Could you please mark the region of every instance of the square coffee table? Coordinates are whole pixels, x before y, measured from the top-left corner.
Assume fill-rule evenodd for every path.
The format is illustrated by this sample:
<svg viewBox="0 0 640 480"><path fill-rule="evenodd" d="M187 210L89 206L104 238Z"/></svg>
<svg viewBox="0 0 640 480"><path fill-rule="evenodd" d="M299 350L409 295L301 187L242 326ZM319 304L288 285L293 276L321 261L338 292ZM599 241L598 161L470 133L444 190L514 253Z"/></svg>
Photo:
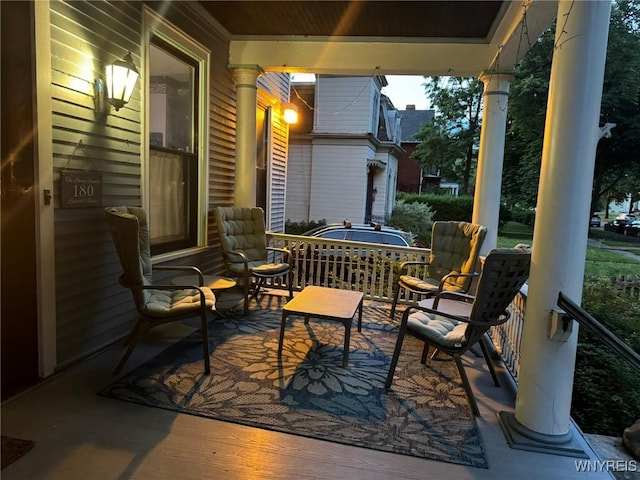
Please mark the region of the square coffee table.
<svg viewBox="0 0 640 480"><path fill-rule="evenodd" d="M358 332L361 332L363 300L364 296L362 292L351 291L309 285L283 307L278 350L278 355L281 355L283 344L286 320L289 315L303 315L307 324L310 317L339 321L345 325L345 334L343 356L343 367L347 366L348 362L350 335L351 326L354 315L358 310Z"/></svg>

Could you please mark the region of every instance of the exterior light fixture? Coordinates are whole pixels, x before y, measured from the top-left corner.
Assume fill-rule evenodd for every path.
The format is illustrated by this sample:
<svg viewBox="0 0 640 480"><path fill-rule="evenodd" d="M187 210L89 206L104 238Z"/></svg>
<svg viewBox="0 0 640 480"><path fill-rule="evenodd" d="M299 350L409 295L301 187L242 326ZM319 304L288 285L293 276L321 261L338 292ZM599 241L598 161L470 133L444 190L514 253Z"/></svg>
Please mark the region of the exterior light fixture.
<svg viewBox="0 0 640 480"><path fill-rule="evenodd" d="M298 119L298 109L296 105L292 103L286 103L282 106L283 118L285 123L289 124L293 124L297 123Z"/></svg>
<svg viewBox="0 0 640 480"><path fill-rule="evenodd" d="M123 58L105 67L105 72L107 96L109 102L114 106L117 111L129 102L139 75L130 52Z"/></svg>

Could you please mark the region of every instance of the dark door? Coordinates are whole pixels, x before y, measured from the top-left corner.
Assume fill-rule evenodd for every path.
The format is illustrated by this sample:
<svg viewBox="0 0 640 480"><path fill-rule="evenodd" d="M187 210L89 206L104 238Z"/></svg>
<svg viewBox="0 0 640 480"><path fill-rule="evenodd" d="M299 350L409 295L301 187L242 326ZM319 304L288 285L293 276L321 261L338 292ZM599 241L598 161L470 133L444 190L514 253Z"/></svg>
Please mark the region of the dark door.
<svg viewBox="0 0 640 480"><path fill-rule="evenodd" d="M34 113L33 38L33 3L28 1L12 2L1 1L0 6L1 32L1 74L0 79L2 168L1 173L1 274L0 311L1 337L1 395L3 400L34 384L38 379L36 269L36 209L34 187L35 158L34 147L35 128Z"/></svg>
<svg viewBox="0 0 640 480"><path fill-rule="evenodd" d="M365 217L364 222L369 224L372 220L372 208L374 197L374 167L370 166L368 169L367 182L366 198L365 213Z"/></svg>

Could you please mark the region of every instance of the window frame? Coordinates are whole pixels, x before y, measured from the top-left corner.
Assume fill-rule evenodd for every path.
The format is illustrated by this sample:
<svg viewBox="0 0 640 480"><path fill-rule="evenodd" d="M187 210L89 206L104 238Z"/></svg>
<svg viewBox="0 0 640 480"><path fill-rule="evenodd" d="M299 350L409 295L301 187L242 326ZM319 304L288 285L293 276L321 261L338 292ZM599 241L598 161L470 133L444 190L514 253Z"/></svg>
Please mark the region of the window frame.
<svg viewBox="0 0 640 480"><path fill-rule="evenodd" d="M148 211L150 206L149 164L150 152L150 77L149 72L150 46L154 37L191 59L198 67L198 84L194 86L195 108L194 154L197 155L196 180L196 204L192 211L196 232L195 237L196 245L183 248L177 245L175 250L153 255L154 260L163 261L181 257L195 250L206 247L207 243L208 179L209 158L208 153L209 110L210 51L199 43L145 5L143 15L144 49L144 70L141 76L144 83L143 120L142 130L141 187L142 206Z"/></svg>

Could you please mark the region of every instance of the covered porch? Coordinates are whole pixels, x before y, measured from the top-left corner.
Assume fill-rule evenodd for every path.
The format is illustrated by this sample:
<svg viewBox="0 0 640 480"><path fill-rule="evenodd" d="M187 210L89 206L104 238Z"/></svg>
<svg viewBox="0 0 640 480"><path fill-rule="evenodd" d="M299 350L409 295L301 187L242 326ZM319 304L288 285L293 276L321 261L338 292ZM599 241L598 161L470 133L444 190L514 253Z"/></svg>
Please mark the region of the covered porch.
<svg viewBox="0 0 640 480"><path fill-rule="evenodd" d="M430 20L433 30L425 35L420 22L407 32L405 22L386 22L394 16L367 17L366 2L312 2L327 9L304 20L305 2L280 2L269 10L267 2L194 2L229 34L228 44L218 42L230 61L208 95L234 97L211 109L218 122L209 129L212 164L209 178L203 178L203 211L214 205L256 206L256 124L257 84L263 72L301 72L360 75L406 74L479 76L485 83L485 106L473 219L490 229L483 254L496 245L506 110L511 69L537 37L556 17L560 22L549 103L528 303L522 334L521 366L517 396L491 386L481 366L468 369L482 415L478 421L487 450L490 469L485 471L338 445L116 402L95 396L97 391L112 380L110 372L121 353L121 346L110 348L57 375L56 347L64 315L75 315L71 298L78 285L60 282L64 255L56 266L56 248L64 253L79 250L64 232L53 242L54 206L36 197L42 263L38 265L38 285L59 285L59 293L52 288L38 289L39 371L48 380L3 405L3 433L35 439L38 448L2 473L8 478L195 478L223 475L233 478L278 478L305 477L338 478L486 478L583 478L571 456L551 455L509 448L498 421L497 412L512 412L515 421L553 451L566 440L579 445L595 461L592 450L573 427L569 414L577 328L567 337L550 335L558 330L551 317L559 290L580 301L586 248L589 207L595 149L599 137L598 118L610 4L606 2L466 2L476 6L464 15L456 15L456 2L440 2L445 10ZM143 202L137 160L143 153L144 98L127 113L135 142L126 141L127 154L133 159L128 178L134 192L120 187L121 171L112 177L110 200ZM189 331L179 325L150 338L147 347L137 349L131 362L140 364ZM60 225L84 220L103 235L102 217L82 212L77 215L55 209ZM53 158L50 112L41 116L40 156ZM211 230L201 231L206 240L198 252L179 253L158 262L202 258L207 246L217 250ZM432 2L380 2L405 21L412 17L412 8ZM58 170L62 169L78 136L57 138ZM103 236L97 235L99 267L108 270L115 264ZM132 314L120 291L100 312L118 317L117 308ZM53 190L53 170L48 159L36 193ZM558 204L574 212L560 223L554 217ZM454 27L458 20L477 30L437 30L438 26ZM125 45L135 46L139 35L135 21ZM336 19L330 5L346 6L347 17ZM109 163L122 153L100 146ZM51 96L44 103L66 106L76 98L53 101ZM360 15L365 21L352 31L345 27ZM139 4L123 8L139 18ZM105 291L97 286L91 294L103 300ZM608 472L591 473L590 478L609 478ZM220 269L220 262L209 259L210 270ZM181 25L191 24L187 15L179 14ZM371 27L378 24L395 27L386 31ZM304 31L314 24L325 25L320 30ZM225 83L234 76L235 92ZM44 79L47 88L60 79ZM217 139L221 130L232 139ZM584 230L584 239L574 234Z"/></svg>
<svg viewBox="0 0 640 480"><path fill-rule="evenodd" d="M484 446L488 468L479 468L368 449L245 426L106 398L95 394L116 379L112 372L125 346L115 346L91 358L4 404L2 409L3 433L36 441L34 449L2 472L6 480L30 478L47 479L123 479L128 478L185 479L218 478L241 479L313 478L334 479L491 479L524 478L611 479L610 474L600 469L599 459L581 435L577 440L590 458L584 459L511 449L506 442L496 414L501 411L513 411L515 398L509 375L501 363L496 366L503 387L494 387L482 358L466 355L464 363L480 409L477 423ZM183 324L171 324L150 334L147 340L135 350L127 369L134 369L194 330ZM251 309L278 308L286 301L284 290L280 302L275 297L263 296ZM580 471L576 462L592 471ZM382 304L368 300L367 305ZM354 341L359 334L353 330Z"/></svg>

